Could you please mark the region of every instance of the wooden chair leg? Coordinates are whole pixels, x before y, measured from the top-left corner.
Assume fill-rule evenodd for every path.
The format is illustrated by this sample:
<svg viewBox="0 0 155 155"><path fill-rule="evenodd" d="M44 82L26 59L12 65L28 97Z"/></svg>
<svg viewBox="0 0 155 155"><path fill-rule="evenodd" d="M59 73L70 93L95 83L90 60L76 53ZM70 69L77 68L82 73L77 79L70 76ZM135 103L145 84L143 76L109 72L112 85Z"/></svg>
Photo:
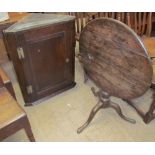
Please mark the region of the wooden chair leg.
<svg viewBox="0 0 155 155"><path fill-rule="evenodd" d="M25 119L24 128L26 133L28 137L31 142L35 142L35 139L31 129L31 127L28 119L26 115Z"/></svg>

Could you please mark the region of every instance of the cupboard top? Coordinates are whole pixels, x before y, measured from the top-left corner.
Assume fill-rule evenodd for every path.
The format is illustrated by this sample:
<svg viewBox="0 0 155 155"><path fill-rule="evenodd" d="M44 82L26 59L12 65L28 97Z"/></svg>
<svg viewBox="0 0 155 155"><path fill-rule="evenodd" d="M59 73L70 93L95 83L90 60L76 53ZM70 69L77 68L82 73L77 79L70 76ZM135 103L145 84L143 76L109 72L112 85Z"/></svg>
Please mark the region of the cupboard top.
<svg viewBox="0 0 155 155"><path fill-rule="evenodd" d="M75 19L75 17L73 16L68 15L52 14L46 14L36 13L38 14L33 13L29 15L24 18L11 26L4 31L7 32L16 32L30 29L39 27L53 24L64 22L70 21Z"/></svg>

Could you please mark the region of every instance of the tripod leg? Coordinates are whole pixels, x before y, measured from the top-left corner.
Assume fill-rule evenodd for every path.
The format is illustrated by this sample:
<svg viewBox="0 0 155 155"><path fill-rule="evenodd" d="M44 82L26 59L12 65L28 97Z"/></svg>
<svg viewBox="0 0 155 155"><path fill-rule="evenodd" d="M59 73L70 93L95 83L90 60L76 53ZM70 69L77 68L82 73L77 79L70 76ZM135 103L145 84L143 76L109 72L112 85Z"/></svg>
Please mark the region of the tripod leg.
<svg viewBox="0 0 155 155"><path fill-rule="evenodd" d="M111 102L110 101L109 107L113 108L119 115L121 118L131 123L135 124L136 122L136 121L123 115L122 111L119 105L115 103Z"/></svg>
<svg viewBox="0 0 155 155"><path fill-rule="evenodd" d="M89 124L92 120L97 112L103 107L103 103L99 101L94 107L91 112L88 119L82 126L78 128L77 132L78 134L82 132Z"/></svg>

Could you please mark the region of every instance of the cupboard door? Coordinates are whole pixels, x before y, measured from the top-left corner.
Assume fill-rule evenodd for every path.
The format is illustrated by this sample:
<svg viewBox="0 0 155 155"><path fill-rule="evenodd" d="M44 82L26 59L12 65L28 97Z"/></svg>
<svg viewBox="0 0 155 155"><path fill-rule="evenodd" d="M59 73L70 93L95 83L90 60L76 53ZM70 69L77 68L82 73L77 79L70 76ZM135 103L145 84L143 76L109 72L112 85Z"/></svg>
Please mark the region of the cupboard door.
<svg viewBox="0 0 155 155"><path fill-rule="evenodd" d="M28 59L27 63L29 71L27 70L31 75L31 79L30 86L31 84L35 94L35 95L40 96L56 90L61 88L70 83L71 74L68 66L70 62L70 58L68 57L68 53L66 47L66 38L65 33L64 31L56 33L50 35L27 41L25 47Z"/></svg>

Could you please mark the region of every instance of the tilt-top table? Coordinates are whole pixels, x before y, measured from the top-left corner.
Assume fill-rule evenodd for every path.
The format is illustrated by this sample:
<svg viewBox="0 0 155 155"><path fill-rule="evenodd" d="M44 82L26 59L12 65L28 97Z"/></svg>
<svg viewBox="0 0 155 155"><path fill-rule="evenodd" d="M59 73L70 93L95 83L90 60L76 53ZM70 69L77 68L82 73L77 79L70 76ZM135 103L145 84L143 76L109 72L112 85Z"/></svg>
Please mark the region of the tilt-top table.
<svg viewBox="0 0 155 155"><path fill-rule="evenodd" d="M116 20L108 18L100 18L88 23L86 27L83 30L80 37L79 44L80 51L79 58L83 66L85 74L85 82L89 78L94 82L99 89L100 90L96 92L94 88L92 88L92 91L95 96L99 98L97 105L93 108L87 121L83 126L78 129L78 133L82 132L88 125L94 117L98 110L102 108L108 108L110 107L116 110L120 117L129 122L134 123L136 122L132 119L128 118L124 116L119 105L110 101L110 96L118 97L126 101L131 105L132 105L131 99L139 97L142 95L150 88L152 80L152 74L153 74L151 62L149 57L144 46L139 38L129 27L122 23Z"/></svg>

